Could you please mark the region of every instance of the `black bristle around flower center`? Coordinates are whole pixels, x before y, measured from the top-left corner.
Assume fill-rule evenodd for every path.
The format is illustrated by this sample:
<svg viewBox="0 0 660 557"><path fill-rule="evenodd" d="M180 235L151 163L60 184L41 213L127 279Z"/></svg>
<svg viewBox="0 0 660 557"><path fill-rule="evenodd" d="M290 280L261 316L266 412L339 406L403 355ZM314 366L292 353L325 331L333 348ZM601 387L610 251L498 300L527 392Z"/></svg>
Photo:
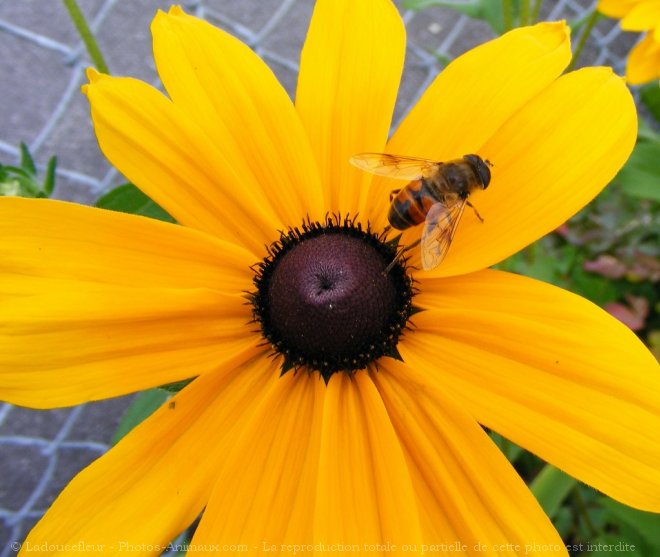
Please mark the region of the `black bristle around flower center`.
<svg viewBox="0 0 660 557"><path fill-rule="evenodd" d="M291 369L303 368L319 371L327 382L332 374L339 371L351 372L364 368L382 356L399 357L396 345L414 310L412 299L414 294L413 281L406 268L405 260L400 259L385 273L388 266L396 256L396 242L388 242L384 235L377 235L352 219L331 216L322 223L305 221L300 228L290 229L268 248L269 255L254 267L256 292L249 293L254 319L260 326L262 335L275 352L284 356L283 373Z"/></svg>

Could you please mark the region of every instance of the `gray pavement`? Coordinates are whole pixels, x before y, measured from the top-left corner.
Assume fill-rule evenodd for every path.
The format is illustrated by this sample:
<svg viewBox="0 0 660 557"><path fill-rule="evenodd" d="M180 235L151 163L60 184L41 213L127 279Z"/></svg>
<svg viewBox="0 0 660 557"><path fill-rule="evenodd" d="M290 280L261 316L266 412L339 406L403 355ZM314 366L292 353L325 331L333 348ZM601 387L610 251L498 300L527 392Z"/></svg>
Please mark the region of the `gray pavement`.
<svg viewBox="0 0 660 557"><path fill-rule="evenodd" d="M88 105L79 91L89 60L60 0L0 0L0 162L16 164L19 141L27 143L41 166L54 154L59 158L56 198L90 204L102 193L125 181L101 156L89 120ZM107 450L107 445L130 396L69 409L37 411L0 404L0 557L14 554L10 542L20 542L72 475ZM313 0L182 0L185 10L203 16L247 42L269 63L291 95L295 87L299 54L313 5ZM436 54L453 57L493 36L488 26L445 9L435 8L416 14L402 10L408 31L409 50L395 118L400 118L439 70ZM158 0L78 0L97 35L102 50L113 74L133 76L157 84L151 50L149 23L156 9L167 9L171 3ZM619 32L615 22L605 21L598 24L583 60L590 63L613 65L620 74L623 69L623 58L637 37ZM547 19L575 19L596 2L589 0L545 0L543 10Z"/></svg>

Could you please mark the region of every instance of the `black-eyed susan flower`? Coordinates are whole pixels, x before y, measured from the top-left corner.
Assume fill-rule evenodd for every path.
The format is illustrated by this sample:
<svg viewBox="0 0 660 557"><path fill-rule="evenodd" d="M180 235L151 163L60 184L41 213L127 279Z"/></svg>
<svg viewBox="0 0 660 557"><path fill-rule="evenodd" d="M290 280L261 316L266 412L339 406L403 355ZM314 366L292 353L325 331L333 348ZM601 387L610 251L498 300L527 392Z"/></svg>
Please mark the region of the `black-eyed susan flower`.
<svg viewBox="0 0 660 557"><path fill-rule="evenodd" d="M197 378L70 483L30 534L23 548L50 547L56 553L81 541L109 553L154 554L203 513L188 553L349 553L395 555L428 553L460 555L566 555L562 541L525 485L479 424L491 428L587 483L634 507L660 511L660 378L654 358L625 326L579 296L528 278L486 269L558 226L596 195L623 165L636 139L635 106L622 80L603 67L561 75L571 56L566 25L550 23L515 30L458 58L435 80L389 141L388 132L404 58L404 26L389 0L318 0L303 53L295 106L265 64L240 41L177 8L157 14L152 27L156 64L168 96L139 81L91 73L86 93L100 147L118 169L178 219L177 225L49 200L0 199L2 398L35 409L63 406L120 395L191 377ZM491 187L470 197L485 221L466 211L446 261L429 274L400 262L384 275L395 249L384 235L390 181L362 172L347 162L354 153L386 151L441 161L475 152L493 162ZM415 228L401 240L409 244L420 231Z"/></svg>
<svg viewBox="0 0 660 557"><path fill-rule="evenodd" d="M626 80L633 85L638 85L660 78L660 0L599 0L597 10L612 18L621 19L621 28L627 31L646 32L645 36L631 51L628 57L626 68Z"/></svg>

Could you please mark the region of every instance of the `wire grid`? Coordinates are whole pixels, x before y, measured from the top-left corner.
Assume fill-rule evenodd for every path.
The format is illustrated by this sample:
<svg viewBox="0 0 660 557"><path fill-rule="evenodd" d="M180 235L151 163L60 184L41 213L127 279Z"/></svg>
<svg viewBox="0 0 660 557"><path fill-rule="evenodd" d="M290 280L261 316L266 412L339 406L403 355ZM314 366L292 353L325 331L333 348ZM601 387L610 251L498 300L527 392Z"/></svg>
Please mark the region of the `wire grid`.
<svg viewBox="0 0 660 557"><path fill-rule="evenodd" d="M9 63L3 61L0 98L6 105L0 136L0 161L16 164L19 140L27 143L42 171L49 156L59 155L55 198L89 203L124 180L102 157L94 140L85 103L78 91L89 63L85 50L72 27L60 2L45 3L39 0L0 0L0 47L12 45L14 55ZM46 412L29 410L5 404L0 406L0 460L3 472L0 476L0 557L12 555L27 533L72 476L108 449L108 444L118 420L130 397ZM182 2L185 9L218 25L246 42L271 66L291 95L294 90L300 52L314 0L190 0ZM441 60L453 57L494 36L486 25L444 8L431 8L419 13L401 10L408 32L407 62L394 116L397 123L441 69ZM113 73L137 76L159 86L149 49L148 23L156 8L166 9L169 3L158 0L84 0L80 1ZM622 75L627 53L638 37L621 32L616 21L604 20L595 27L580 62L611 66ZM544 0L542 12L543 19L577 21L589 14L596 2L588 0ZM41 66L46 74L46 86L36 86L31 81ZM32 65L27 73L19 68Z"/></svg>

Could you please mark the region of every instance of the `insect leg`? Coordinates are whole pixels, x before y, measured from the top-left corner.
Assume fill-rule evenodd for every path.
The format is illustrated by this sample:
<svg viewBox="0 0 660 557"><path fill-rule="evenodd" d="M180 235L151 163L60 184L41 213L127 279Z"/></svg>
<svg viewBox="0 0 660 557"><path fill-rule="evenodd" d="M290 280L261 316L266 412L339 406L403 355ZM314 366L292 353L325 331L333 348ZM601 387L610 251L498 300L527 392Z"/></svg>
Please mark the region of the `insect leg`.
<svg viewBox="0 0 660 557"><path fill-rule="evenodd" d="M421 243L421 238L411 244L407 246L401 250L401 254L404 252L414 248L415 247Z"/></svg>
<svg viewBox="0 0 660 557"><path fill-rule="evenodd" d="M479 213L475 207L468 201L466 201L466 205L467 205L472 208L478 218L481 222L484 222L484 220Z"/></svg>
<svg viewBox="0 0 660 557"><path fill-rule="evenodd" d="M391 190L389 198L390 204L394 198L401 190L402 189L394 189L396 190Z"/></svg>
<svg viewBox="0 0 660 557"><path fill-rule="evenodd" d="M403 248L398 252L390 263L383 272L384 275L387 275L399 259L403 256L405 252L415 247L421 243L421 238L411 244Z"/></svg>

